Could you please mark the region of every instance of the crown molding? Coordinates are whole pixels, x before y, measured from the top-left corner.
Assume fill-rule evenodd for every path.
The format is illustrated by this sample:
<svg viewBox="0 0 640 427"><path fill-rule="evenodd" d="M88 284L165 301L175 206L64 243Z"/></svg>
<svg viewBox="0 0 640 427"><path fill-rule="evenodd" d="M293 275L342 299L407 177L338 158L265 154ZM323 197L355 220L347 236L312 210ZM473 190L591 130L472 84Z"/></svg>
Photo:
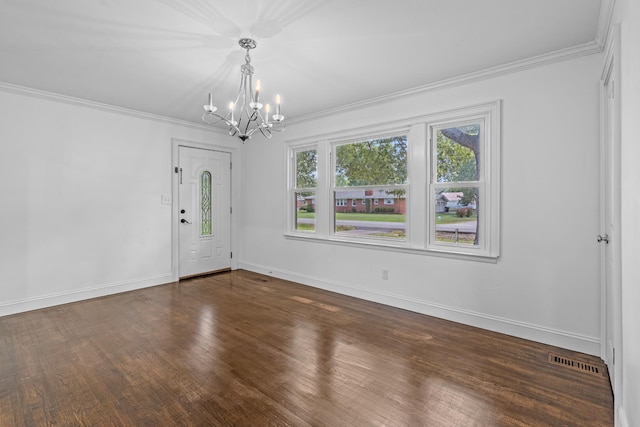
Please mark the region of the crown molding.
<svg viewBox="0 0 640 427"><path fill-rule="evenodd" d="M206 125L145 112L116 106L74 97L46 91L22 86L4 82L0 82L0 91L43 99L55 102L59 102L82 107L94 109L106 112L124 115L131 117L187 127L193 128L206 131L227 134L219 129Z"/></svg>
<svg viewBox="0 0 640 427"><path fill-rule="evenodd" d="M576 58L603 52L603 45L595 40L591 42L563 49L517 61L471 73L466 74L404 90L364 100L315 113L294 117L288 120L289 125L356 110L379 103L391 101L418 94L440 89L453 87L539 67ZM603 0L603 3L610 1Z"/></svg>
<svg viewBox="0 0 640 427"><path fill-rule="evenodd" d="M599 17L598 22L596 33L595 41L603 46L605 46L610 37L610 33L612 24L613 14L615 7L616 0L601 0L600 7Z"/></svg>

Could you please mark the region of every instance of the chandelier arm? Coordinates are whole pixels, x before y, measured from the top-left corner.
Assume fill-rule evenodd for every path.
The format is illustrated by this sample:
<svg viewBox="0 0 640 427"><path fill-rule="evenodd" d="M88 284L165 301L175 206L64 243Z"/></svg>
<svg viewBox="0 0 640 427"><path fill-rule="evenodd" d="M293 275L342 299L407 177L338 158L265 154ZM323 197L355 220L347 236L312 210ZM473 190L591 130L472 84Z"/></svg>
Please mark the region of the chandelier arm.
<svg viewBox="0 0 640 427"><path fill-rule="evenodd" d="M228 124L229 122L226 118L216 113L209 113L205 112L202 117L202 120L211 125L219 123L221 121L223 121ZM205 118L210 117L208 116L213 116L217 118L217 120L210 121Z"/></svg>
<svg viewBox="0 0 640 427"><path fill-rule="evenodd" d="M234 132L234 135L237 134L241 133L240 130L237 125L231 122L227 122L227 123L232 131Z"/></svg>
<svg viewBox="0 0 640 427"><path fill-rule="evenodd" d="M264 127L260 126L259 128L262 135L269 139L272 137L272 133L269 127ZM266 134L265 132L266 130Z"/></svg>
<svg viewBox="0 0 640 427"><path fill-rule="evenodd" d="M229 126L230 130L230 135L232 131L234 135L240 132L240 131L237 125L236 125L232 122L226 117L221 116L217 114L208 114L214 116L218 119L214 121L209 121L203 118L203 119L207 124L214 125L222 121L224 121L227 126Z"/></svg>
<svg viewBox="0 0 640 427"><path fill-rule="evenodd" d="M248 133L249 127L249 126L253 120L254 122L255 120L253 117L254 115L249 116L249 112L250 111L246 110L247 120L245 127L244 134L247 135L251 135Z"/></svg>

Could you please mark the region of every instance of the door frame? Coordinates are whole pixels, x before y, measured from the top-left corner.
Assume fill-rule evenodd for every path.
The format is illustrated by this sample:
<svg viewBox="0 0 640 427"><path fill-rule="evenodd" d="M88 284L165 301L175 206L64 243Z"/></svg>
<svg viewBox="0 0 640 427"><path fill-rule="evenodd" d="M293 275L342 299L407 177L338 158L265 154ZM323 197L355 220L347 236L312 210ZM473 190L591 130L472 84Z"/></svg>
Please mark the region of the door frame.
<svg viewBox="0 0 640 427"><path fill-rule="evenodd" d="M172 264L171 271L172 281L176 282L179 281L180 266L180 249L179 220L180 216L179 211L179 173L177 173L179 166L179 146L229 153L231 158L232 165L239 165L241 161L241 149L207 143L203 143L176 138L172 138L172 165L171 169L172 191L171 213L172 247ZM231 259L231 269L234 270L238 268L239 250L239 224L237 218L241 218L240 187L240 167L231 167L230 189L232 214L231 213L230 248L233 255Z"/></svg>
<svg viewBox="0 0 640 427"><path fill-rule="evenodd" d="M604 64L601 76L600 89L600 222L600 231L603 235L607 232L606 225L606 178L606 150L611 150L612 156L611 163L612 169L610 173L612 181L613 192L611 199L615 212L619 212L621 204L620 146L621 80L620 67L621 63L620 26L616 25L613 29L610 43L606 47ZM614 383L612 384L615 402L613 414L617 414L617 410L620 400L623 378L621 370L623 355L621 337L621 267L620 263L621 249L621 219L617 216L613 219L614 227L613 235L609 236L610 244L602 243L600 248L601 282L601 356L610 371L613 370ZM613 89L616 114L613 123L609 123L608 86L611 79L615 82ZM614 251L615 269L612 273L612 283L607 283L607 250ZM612 338L608 334L608 314L609 307L613 307ZM608 287L614 287L614 301L608 301ZM609 127L614 127L614 141L608 141ZM609 341L613 342L616 355L612 354L608 346Z"/></svg>

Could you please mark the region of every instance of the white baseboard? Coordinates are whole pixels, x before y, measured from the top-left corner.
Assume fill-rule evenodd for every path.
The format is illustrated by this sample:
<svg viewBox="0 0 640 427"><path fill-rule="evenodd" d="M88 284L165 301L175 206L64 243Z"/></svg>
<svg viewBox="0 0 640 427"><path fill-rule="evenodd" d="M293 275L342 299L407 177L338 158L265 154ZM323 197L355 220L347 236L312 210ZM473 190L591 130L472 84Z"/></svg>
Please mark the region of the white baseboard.
<svg viewBox="0 0 640 427"><path fill-rule="evenodd" d="M160 275L130 281L126 281L107 284L70 291L29 298L22 300L0 303L0 317L23 312L55 306L119 293L174 282L171 275Z"/></svg>
<svg viewBox="0 0 640 427"><path fill-rule="evenodd" d="M346 295L403 309L501 333L558 347L593 355L600 357L600 338L592 337L514 320L430 302L404 296L381 292L292 272L274 269L264 266L240 262L239 268Z"/></svg>

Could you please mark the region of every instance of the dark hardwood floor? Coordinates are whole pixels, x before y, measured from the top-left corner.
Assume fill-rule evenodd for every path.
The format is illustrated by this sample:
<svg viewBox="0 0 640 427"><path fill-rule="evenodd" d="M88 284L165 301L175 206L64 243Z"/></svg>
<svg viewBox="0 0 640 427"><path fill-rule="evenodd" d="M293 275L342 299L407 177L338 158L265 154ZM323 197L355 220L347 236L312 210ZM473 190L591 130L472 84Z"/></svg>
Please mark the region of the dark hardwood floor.
<svg viewBox="0 0 640 427"><path fill-rule="evenodd" d="M482 426L613 426L612 396L604 365L598 358L331 293L245 271L236 271L0 318L0 426ZM598 374L548 362L549 353L584 362L599 369Z"/></svg>

